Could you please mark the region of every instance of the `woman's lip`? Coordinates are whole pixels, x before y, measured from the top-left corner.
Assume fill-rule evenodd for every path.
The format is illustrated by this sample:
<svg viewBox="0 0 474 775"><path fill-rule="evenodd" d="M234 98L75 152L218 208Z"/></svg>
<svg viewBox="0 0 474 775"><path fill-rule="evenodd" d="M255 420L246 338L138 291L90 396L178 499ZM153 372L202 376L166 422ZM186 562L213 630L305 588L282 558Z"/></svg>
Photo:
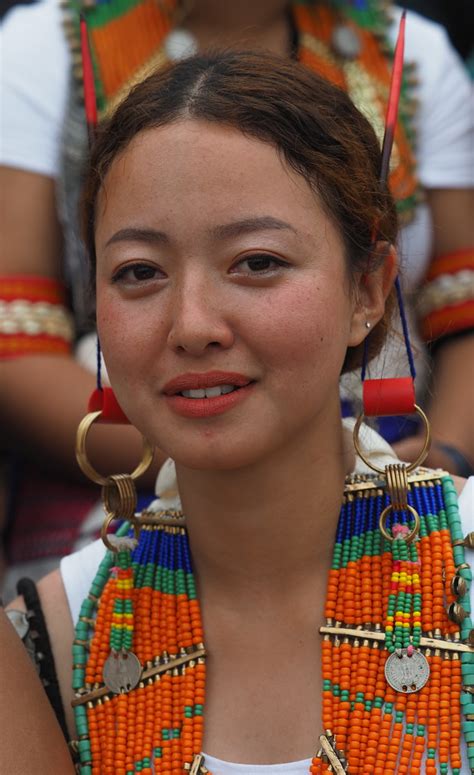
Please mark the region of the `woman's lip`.
<svg viewBox="0 0 474 775"><path fill-rule="evenodd" d="M187 373L180 375L166 383L163 389L163 393L168 396L173 396L186 390L201 389L224 385L233 385L242 388L246 386L253 381L249 377L239 373L219 371L211 371L204 373ZM195 401L200 399L191 399Z"/></svg>
<svg viewBox="0 0 474 775"><path fill-rule="evenodd" d="M166 395L166 400L172 410L181 416L189 418L206 418L216 416L224 413L245 399L254 388L255 383L251 382L240 388L230 393L210 398L197 399L187 398L178 394L170 395Z"/></svg>

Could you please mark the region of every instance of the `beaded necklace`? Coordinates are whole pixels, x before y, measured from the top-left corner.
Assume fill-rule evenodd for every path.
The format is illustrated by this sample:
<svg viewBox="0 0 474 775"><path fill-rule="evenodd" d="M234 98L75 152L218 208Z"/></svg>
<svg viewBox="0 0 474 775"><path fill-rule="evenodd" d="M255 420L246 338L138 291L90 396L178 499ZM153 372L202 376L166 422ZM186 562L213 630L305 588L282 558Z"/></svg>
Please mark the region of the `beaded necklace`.
<svg viewBox="0 0 474 775"><path fill-rule="evenodd" d="M474 649L469 601L471 572L465 560L463 539L455 491L451 478L422 468L409 477L407 511L389 513L383 534L378 522L390 503L383 480L372 475L352 475L346 481L328 582L322 649L322 715L326 731L311 761L310 773L348 772L352 775L418 775L426 751L425 773L460 773L460 726L464 727L471 767L474 772ZM147 511L122 526L114 540L116 552L107 551L80 611L73 649L74 706L78 739L75 745L81 775L131 775L138 772L171 775L187 772L197 775L208 772L202 753L206 666L201 617L183 513ZM419 540L408 542L414 533L415 513L419 516ZM461 705L466 719L461 722Z"/></svg>
<svg viewBox="0 0 474 775"><path fill-rule="evenodd" d="M296 56L305 66L346 90L356 105L372 124L382 142L385 115L390 83L393 50L388 37L390 18L382 0L308 2L304 0L295 0L289 4L298 42ZM94 65L95 87L99 114L102 119L110 114L126 96L132 87L156 69L165 66L169 61L166 45L166 38L176 25L179 4L174 0L116 0L108 2L89 0L65 0L65 26L72 53L74 71L80 95L84 86L80 52L79 14L84 13L87 19ZM420 193L413 156L415 103L412 93L415 82L412 64L405 64L390 175L390 188L396 200L400 217L405 222L411 221Z"/></svg>

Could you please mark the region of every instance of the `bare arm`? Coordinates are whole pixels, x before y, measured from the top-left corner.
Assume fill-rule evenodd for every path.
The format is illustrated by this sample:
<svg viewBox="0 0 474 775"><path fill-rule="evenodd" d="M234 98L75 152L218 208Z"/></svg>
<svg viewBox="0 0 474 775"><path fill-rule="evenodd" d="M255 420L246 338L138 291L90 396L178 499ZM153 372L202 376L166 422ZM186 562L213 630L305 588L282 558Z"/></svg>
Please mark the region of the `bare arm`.
<svg viewBox="0 0 474 775"><path fill-rule="evenodd" d="M27 653L3 611L0 609L0 650L2 657L0 665L1 674L0 685L0 725L2 741L0 748L0 772L12 775L73 775L74 771L68 749L45 693Z"/></svg>
<svg viewBox="0 0 474 775"><path fill-rule="evenodd" d="M429 402L427 408L432 429L433 439L457 447L474 468L474 334L448 340L435 352ZM433 190L428 193L428 200L432 213L435 238L435 255L441 255L471 246L473 241L472 214L474 210L474 193L469 190ZM420 445L420 439L410 439L395 446L398 455L404 460L414 460ZM451 469L454 462L434 445L427 461L428 465L439 466Z"/></svg>
<svg viewBox="0 0 474 775"><path fill-rule="evenodd" d="M88 397L95 384L95 378L75 361L72 356L57 356L44 354L11 359L2 363L2 378L0 382L0 419L6 428L12 442L27 447L31 455L67 475L80 476L74 455L74 442L77 425L84 414ZM54 181L44 176L3 167L0 171L0 189L2 196L0 207L0 231L2 235L0 261L0 275L29 274L61 279L61 234L56 215ZM90 457L104 474L132 471L141 455L141 438L134 428L122 426L106 426L90 433ZM147 483L152 484L164 456L156 455L154 470L148 474Z"/></svg>

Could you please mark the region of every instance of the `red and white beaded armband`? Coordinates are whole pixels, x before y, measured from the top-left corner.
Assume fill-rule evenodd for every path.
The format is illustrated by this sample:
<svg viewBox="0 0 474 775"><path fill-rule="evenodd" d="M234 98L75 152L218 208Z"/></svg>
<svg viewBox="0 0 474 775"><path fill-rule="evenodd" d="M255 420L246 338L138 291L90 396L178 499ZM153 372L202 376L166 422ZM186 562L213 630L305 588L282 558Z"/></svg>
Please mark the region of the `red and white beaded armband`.
<svg viewBox="0 0 474 775"><path fill-rule="evenodd" d="M455 251L438 257L433 261L417 301L417 309L419 317L421 333L424 340L429 342L474 328L474 248Z"/></svg>
<svg viewBox="0 0 474 775"><path fill-rule="evenodd" d="M49 278L25 275L15 276L0 276L0 359L6 359L35 354L68 354L71 350L71 345L74 335L73 317L65 305L65 288L59 281Z"/></svg>

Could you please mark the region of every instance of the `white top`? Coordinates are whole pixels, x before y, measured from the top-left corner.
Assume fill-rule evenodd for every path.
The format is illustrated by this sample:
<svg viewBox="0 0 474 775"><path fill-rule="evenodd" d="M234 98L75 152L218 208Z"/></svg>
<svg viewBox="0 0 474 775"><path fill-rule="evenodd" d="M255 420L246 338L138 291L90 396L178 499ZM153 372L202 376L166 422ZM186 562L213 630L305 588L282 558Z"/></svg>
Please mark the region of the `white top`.
<svg viewBox="0 0 474 775"><path fill-rule="evenodd" d="M102 541L98 540L76 553L61 559L61 573L73 620L77 621L81 604L88 593L99 564L105 553L105 548ZM287 763L267 765L254 765L226 762L205 754L206 765L214 775L274 775L308 775L310 764L310 759ZM179 496L175 479L174 465L170 459L164 464L157 481L157 495L161 498L156 504L156 508L167 508L179 506ZM365 425L361 433L361 440L365 449L370 445L371 450L370 459L381 466L393 459L388 445L381 437ZM474 529L474 476L467 481L459 498L459 505L464 534ZM470 775L465 747L463 743L463 765L460 775ZM354 422L353 417L343 421L347 432L353 429ZM466 550L466 561L474 565L474 551ZM369 470L359 461L355 470L361 473ZM472 607L474 611L474 584L471 589Z"/></svg>
<svg viewBox="0 0 474 775"><path fill-rule="evenodd" d="M60 138L66 106L71 57L62 26L63 20L59 0L38 0L34 5L13 7L6 16L0 31L3 69L1 87L0 164L54 177L59 173ZM418 174L422 183L426 188L464 188L474 184L472 105L473 92L467 71L451 46L442 27L412 12L407 13L405 59L417 63L419 109L416 117ZM402 231L400 245L402 254L410 257L404 280L413 288L423 275L431 253L431 226L426 206L420 205L414 222ZM401 9L395 8L389 37L395 42Z"/></svg>

